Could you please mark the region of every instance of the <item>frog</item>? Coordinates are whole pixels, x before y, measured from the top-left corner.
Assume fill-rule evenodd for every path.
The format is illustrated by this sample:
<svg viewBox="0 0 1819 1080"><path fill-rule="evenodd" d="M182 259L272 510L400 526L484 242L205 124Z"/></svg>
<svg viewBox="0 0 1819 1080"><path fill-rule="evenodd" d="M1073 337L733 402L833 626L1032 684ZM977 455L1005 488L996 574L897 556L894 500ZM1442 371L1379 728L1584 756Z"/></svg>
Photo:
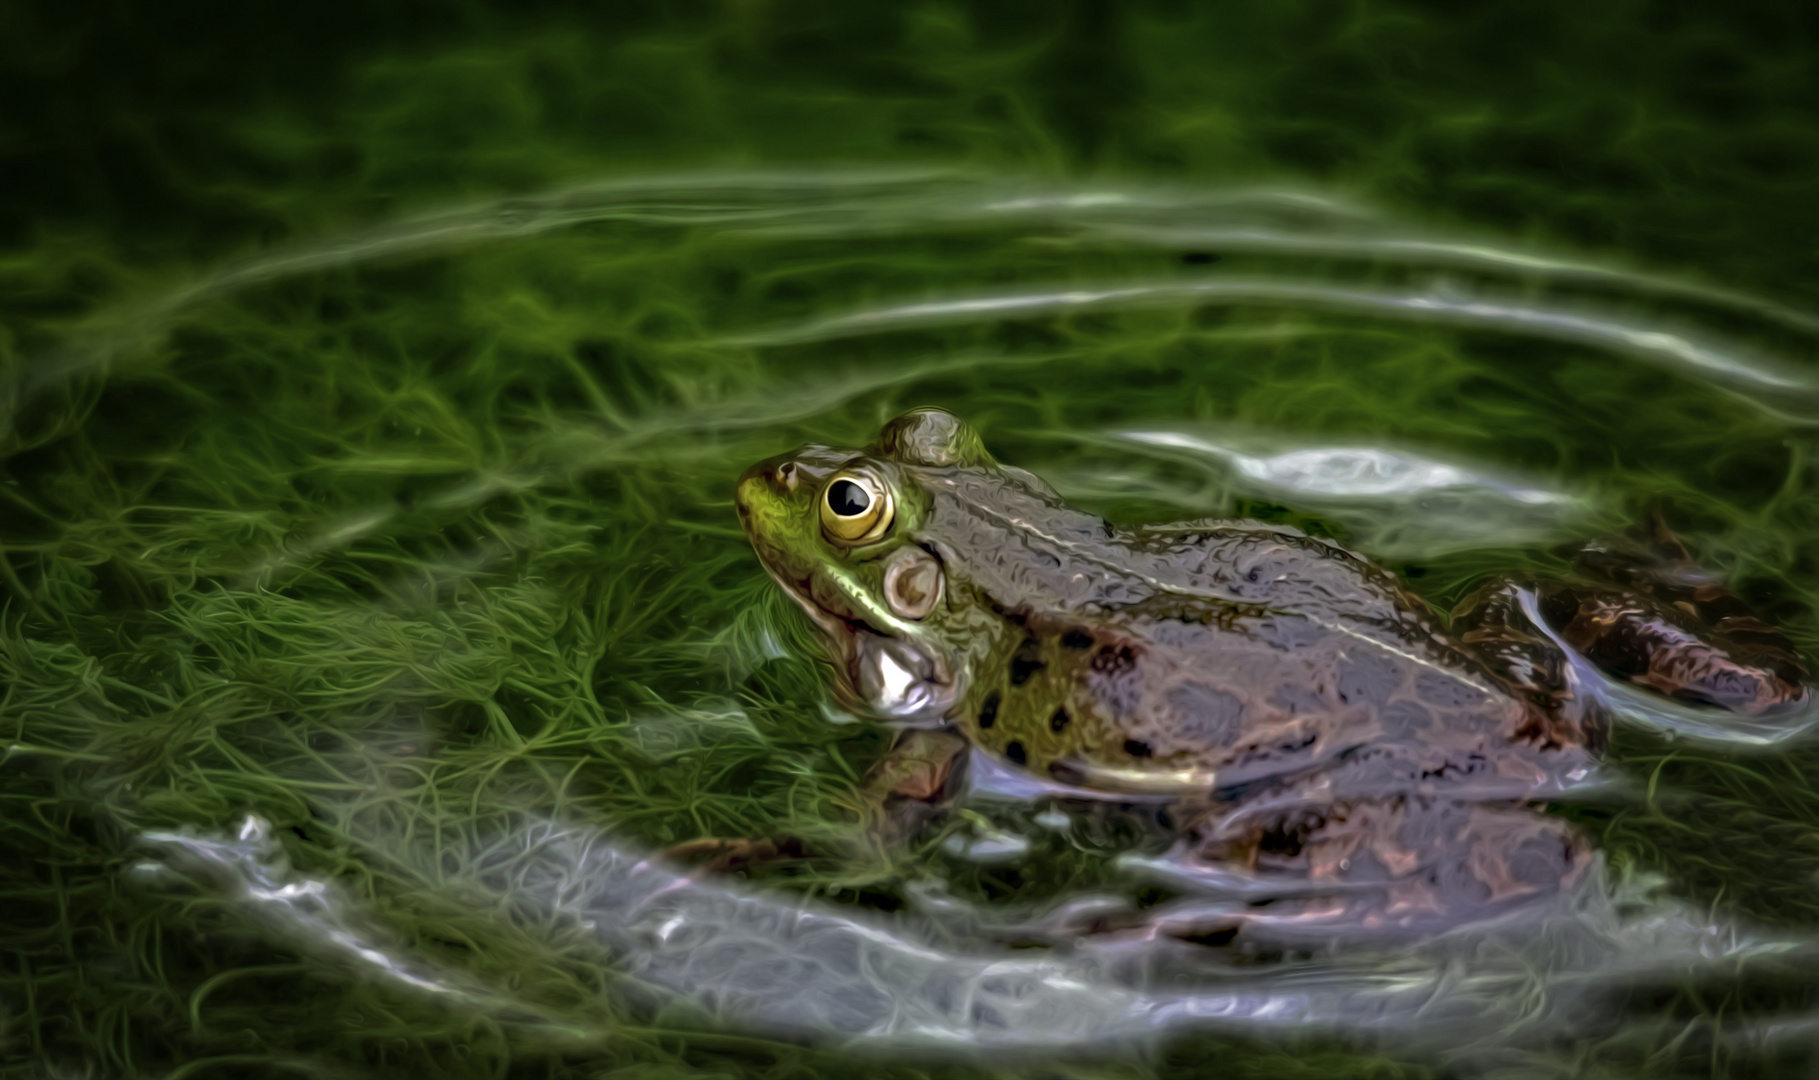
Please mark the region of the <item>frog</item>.
<svg viewBox="0 0 1819 1080"><path fill-rule="evenodd" d="M1546 804L1594 774L1608 738L1611 709L1586 676L1586 666L1687 707L1751 716L1802 707L1808 696L1806 668L1790 641L1696 564L1663 524L1647 542L1619 537L1585 543L1560 579L1489 579L1449 612L1430 606L1393 573L1339 543L1284 524L1220 517L1125 526L1073 507L1034 473L996 461L975 428L943 409L917 408L894 418L862 449L809 444L746 469L735 490L736 511L764 568L814 624L826 645L833 697L846 709L899 727L906 735L889 768L903 798L935 800L964 747L1066 799L1161 801L1173 835L1169 873L1193 886L1195 902L1176 905L1171 933L1184 939L1320 941L1351 933L1386 938L1431 934L1564 894L1596 858L1584 833Z"/></svg>

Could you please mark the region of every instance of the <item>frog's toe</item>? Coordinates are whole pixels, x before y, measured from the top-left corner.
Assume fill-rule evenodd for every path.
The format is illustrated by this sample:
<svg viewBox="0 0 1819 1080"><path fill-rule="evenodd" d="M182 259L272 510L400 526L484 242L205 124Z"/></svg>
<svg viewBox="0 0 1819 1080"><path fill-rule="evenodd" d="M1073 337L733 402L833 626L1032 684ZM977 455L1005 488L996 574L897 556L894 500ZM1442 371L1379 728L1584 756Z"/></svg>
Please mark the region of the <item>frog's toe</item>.
<svg viewBox="0 0 1819 1080"><path fill-rule="evenodd" d="M808 858L808 853L801 841L790 837L753 840L707 837L672 845L659 853L667 860L693 866L698 873L717 874L742 872L762 864Z"/></svg>
<svg viewBox="0 0 1819 1080"><path fill-rule="evenodd" d="M1723 708L1747 716L1754 716L1800 705L1806 701L1809 692L1802 683L1790 680L1769 669L1742 664L1708 647L1661 653L1654 657L1647 670L1633 676L1634 681L1678 700Z"/></svg>

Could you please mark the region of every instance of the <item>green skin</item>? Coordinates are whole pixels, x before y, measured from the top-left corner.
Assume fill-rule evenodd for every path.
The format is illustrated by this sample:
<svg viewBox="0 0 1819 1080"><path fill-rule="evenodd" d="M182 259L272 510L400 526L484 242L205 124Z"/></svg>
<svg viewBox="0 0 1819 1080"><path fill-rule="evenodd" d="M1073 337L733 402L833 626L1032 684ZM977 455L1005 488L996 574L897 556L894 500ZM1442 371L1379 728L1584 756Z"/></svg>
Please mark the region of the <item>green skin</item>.
<svg viewBox="0 0 1819 1080"><path fill-rule="evenodd" d="M1158 795L1180 800L1183 834L1198 865L1346 888L1343 895L1273 907L1285 925L1419 929L1518 898L1554 893L1585 864L1584 845L1565 825L1522 804L1588 773L1603 716L1575 693L1560 648L1517 611L1524 594L1511 585L1488 586L1449 628L1387 573L1339 546L1264 522L1207 520L1123 529L1069 507L1038 477L994 462L970 427L943 411L918 410L892 421L865 451L808 446L748 469L737 488L738 511L765 566L820 626L835 651L835 692L848 707L904 725L949 728L1008 763L1082 795ZM1683 697L1755 711L1802 699L1798 666L1769 643L1781 669L1746 665L1696 633L1664 622L1665 603L1611 586L1538 589L1542 601L1580 632L1573 648L1630 665L1625 677ZM887 502L863 536L844 540L826 518L829 487L844 478L869 485Z"/></svg>

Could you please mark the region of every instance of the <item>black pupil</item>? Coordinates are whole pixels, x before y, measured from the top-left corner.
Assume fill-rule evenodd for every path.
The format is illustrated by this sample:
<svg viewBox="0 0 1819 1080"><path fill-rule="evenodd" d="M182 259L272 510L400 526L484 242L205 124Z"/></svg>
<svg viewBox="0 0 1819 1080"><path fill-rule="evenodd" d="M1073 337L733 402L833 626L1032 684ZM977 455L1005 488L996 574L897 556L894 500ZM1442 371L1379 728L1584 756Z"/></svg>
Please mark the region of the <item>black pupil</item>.
<svg viewBox="0 0 1819 1080"><path fill-rule="evenodd" d="M862 513L870 506L871 498L861 486L849 480L842 479L835 482L828 491L828 505L840 517L852 517Z"/></svg>

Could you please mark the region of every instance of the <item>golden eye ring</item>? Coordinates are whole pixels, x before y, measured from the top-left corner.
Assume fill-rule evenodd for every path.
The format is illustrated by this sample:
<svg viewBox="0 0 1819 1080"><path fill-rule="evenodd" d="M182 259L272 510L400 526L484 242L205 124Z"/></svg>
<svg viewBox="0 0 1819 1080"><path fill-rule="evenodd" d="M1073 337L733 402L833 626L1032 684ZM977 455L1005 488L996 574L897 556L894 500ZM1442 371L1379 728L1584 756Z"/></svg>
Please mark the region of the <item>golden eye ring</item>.
<svg viewBox="0 0 1819 1080"><path fill-rule="evenodd" d="M847 471L836 474L825 487L820 502L820 514L824 533L834 541L851 547L880 539L889 530L894 514L893 500L889 488L869 472Z"/></svg>

